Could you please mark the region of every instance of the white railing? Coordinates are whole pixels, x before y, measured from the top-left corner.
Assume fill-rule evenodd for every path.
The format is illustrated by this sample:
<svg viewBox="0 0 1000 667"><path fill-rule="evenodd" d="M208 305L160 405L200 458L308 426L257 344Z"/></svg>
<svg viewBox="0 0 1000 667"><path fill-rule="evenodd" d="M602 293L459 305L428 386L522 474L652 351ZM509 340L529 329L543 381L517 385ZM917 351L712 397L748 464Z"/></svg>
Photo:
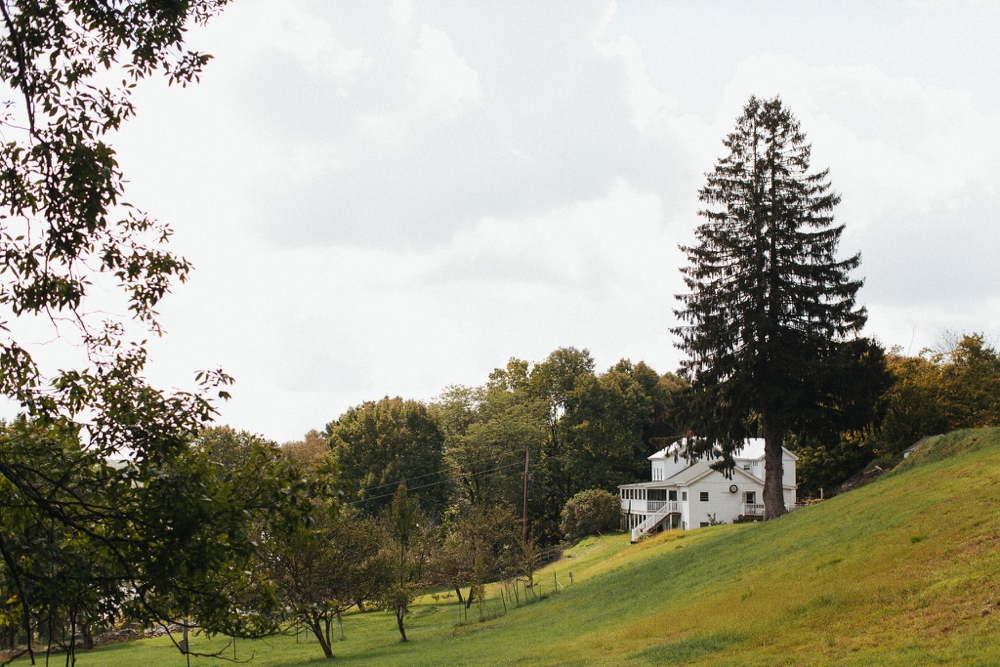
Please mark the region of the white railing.
<svg viewBox="0 0 1000 667"><path fill-rule="evenodd" d="M652 514L647 517L647 519L632 529L631 534L631 538L633 542L641 535L653 527L670 514L675 514L680 513L679 504L677 501L648 501L651 503L662 503L662 506Z"/></svg>
<svg viewBox="0 0 1000 667"><path fill-rule="evenodd" d="M765 511L765 505L762 503L743 503L741 506L741 510L740 514L743 516L763 516ZM786 504L786 511L790 512L797 509L800 509L804 505L794 504Z"/></svg>
<svg viewBox="0 0 1000 667"><path fill-rule="evenodd" d="M647 502L651 502L646 500L632 499L626 499L621 502L622 511L627 514L647 514Z"/></svg>

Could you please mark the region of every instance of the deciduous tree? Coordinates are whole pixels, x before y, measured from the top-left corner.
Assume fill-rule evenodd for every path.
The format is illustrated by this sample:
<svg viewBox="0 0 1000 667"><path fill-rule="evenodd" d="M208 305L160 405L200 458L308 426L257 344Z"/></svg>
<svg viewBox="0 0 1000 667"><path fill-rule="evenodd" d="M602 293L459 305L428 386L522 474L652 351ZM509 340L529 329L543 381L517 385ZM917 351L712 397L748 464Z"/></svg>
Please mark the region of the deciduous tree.
<svg viewBox="0 0 1000 667"><path fill-rule="evenodd" d="M130 97L136 83L159 70L181 86L196 80L210 56L184 49L185 32L192 23L205 23L227 3L223 0L132 2L1 0L0 5L0 77L13 95L0 122L0 304L8 320L0 319L0 393L20 406L21 415L8 425L0 441L0 475L5 493L19 510L0 534L7 582L15 582L21 619L29 619L44 602L45 571L71 575L71 568L42 568L28 553L43 558L67 544L78 545L79 563L95 563L85 554L98 553L108 572L96 567L74 576L79 587L86 573L108 583L91 580L102 614L127 614L145 623L165 623L192 616L212 632L253 633L258 622L243 615L235 599L255 583L240 579L253 544L245 529L247 512L277 512L277 500L294 492L295 480L258 469L246 475L244 487L235 488L191 441L216 412L210 398L225 398L229 378L221 372L199 373L196 393L167 393L151 388L142 376L148 360L143 336L128 333L136 325L161 335L155 307L176 280L186 280L191 264L165 249L172 230L125 201L123 174L109 139L135 111ZM81 351L80 361L48 376L28 351L19 322L46 317ZM93 311L88 298L94 284L116 284L126 318ZM54 538L38 548L29 545L46 525Z"/></svg>
<svg viewBox="0 0 1000 667"><path fill-rule="evenodd" d="M283 608L295 621L304 623L315 635L326 657L333 658L331 629L335 622L341 620L341 614L368 594L368 579L373 569L380 570L382 578L388 576L389 564L384 562L386 538L374 519L336 506L318 507L311 523L293 526L291 531L273 537L271 550L265 562L275 581Z"/></svg>
<svg viewBox="0 0 1000 667"><path fill-rule="evenodd" d="M563 510L561 527L567 539L577 540L600 531L619 530L622 515L621 502L618 497L603 489L590 489L575 494L566 504Z"/></svg>
<svg viewBox="0 0 1000 667"><path fill-rule="evenodd" d="M418 499L422 511L433 516L440 516L448 502L450 476L444 460L444 436L437 422L422 402L387 397L379 401L370 401L350 409L326 427L334 456L344 478L355 483L359 490L360 508L373 516L392 503L396 487L405 480L411 480L412 496Z"/></svg>
<svg viewBox="0 0 1000 667"><path fill-rule="evenodd" d="M423 585L424 567L430 556L430 528L415 497L410 496L405 483L401 483L393 497L392 505L384 512L384 525L390 537L386 547L386 559L390 564L388 571L389 576L379 591L378 601L381 607L393 611L402 642L406 642L405 619L409 606Z"/></svg>
<svg viewBox="0 0 1000 667"><path fill-rule="evenodd" d="M510 506L497 505L492 507L484 506L474 506L451 524L443 541L428 566L429 580L435 584L454 588L459 599L463 600L461 589L466 587L470 588L464 605L469 608L484 584L513 577L518 573L522 554L520 521Z"/></svg>

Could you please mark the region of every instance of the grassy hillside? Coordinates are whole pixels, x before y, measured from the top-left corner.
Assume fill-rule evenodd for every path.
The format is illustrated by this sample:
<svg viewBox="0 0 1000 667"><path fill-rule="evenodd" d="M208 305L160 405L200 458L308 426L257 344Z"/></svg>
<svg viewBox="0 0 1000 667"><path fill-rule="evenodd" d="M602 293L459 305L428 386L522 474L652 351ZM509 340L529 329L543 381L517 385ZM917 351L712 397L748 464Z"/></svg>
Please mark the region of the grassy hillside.
<svg viewBox="0 0 1000 667"><path fill-rule="evenodd" d="M335 643L338 665L678 665L906 665L921 664L1000 665L1000 429L956 432L934 442L895 471L868 486L765 524L731 525L664 534L630 547L625 535L587 539L538 576L551 590L554 570L565 587L563 592L494 620L457 627L455 598L434 600L429 597L413 607L409 644L399 644L392 617L379 612L345 617L346 641ZM112 647L79 657L79 665L184 665L184 659L160 639ZM254 665L327 664L315 643L280 637L266 642L240 642L237 649L242 660L255 651ZM219 664L207 659L193 659L192 665ZM209 648L206 639L195 639L195 648ZM575 584L568 586L568 571L573 570Z"/></svg>

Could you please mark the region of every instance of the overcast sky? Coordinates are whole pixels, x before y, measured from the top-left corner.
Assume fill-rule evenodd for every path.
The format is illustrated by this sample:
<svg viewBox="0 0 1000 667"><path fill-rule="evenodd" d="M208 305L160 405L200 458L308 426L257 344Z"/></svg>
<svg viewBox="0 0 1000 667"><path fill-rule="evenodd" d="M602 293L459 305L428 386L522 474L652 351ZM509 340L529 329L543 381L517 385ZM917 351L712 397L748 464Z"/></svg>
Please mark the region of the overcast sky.
<svg viewBox="0 0 1000 667"><path fill-rule="evenodd" d="M670 332L683 259L676 246L693 238L698 190L749 95L782 95L813 144L813 167L826 168L843 201L835 214L846 226L841 253L862 252L869 335L915 353L953 331L978 331L996 344L1000 330L1000 2L524 2L440 3L237 0L214 23L190 33L190 44L215 55L199 85L183 89L147 81L135 95L139 113L116 140L132 201L175 227L174 246L198 267L188 284L177 286L160 308L167 336L152 343L152 378L161 385L190 389L195 370L221 366L238 380L220 421L284 442L321 427L353 405L390 394L430 400L449 384L480 384L511 356L539 361L558 346L588 347L602 370L624 356L664 372L676 369L679 357Z"/></svg>

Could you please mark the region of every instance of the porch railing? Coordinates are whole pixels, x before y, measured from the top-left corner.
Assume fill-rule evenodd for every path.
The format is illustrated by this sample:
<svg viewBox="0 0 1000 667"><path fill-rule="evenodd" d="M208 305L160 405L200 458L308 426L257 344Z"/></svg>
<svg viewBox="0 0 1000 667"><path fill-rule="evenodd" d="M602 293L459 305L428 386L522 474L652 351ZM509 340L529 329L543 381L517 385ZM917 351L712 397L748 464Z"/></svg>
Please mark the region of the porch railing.
<svg viewBox="0 0 1000 667"><path fill-rule="evenodd" d="M741 516L763 516L765 505L762 503L743 503L741 506ZM790 512L805 506L800 504L786 504L786 511Z"/></svg>
<svg viewBox="0 0 1000 667"><path fill-rule="evenodd" d="M680 507L678 501L646 501L649 503L659 503L661 506L646 518L647 519L632 529L631 536L633 543L641 535L656 525L670 514L680 514Z"/></svg>
<svg viewBox="0 0 1000 667"><path fill-rule="evenodd" d="M673 508L668 511L679 512L677 501L661 500L647 500L646 503L648 512L657 512L670 504Z"/></svg>

